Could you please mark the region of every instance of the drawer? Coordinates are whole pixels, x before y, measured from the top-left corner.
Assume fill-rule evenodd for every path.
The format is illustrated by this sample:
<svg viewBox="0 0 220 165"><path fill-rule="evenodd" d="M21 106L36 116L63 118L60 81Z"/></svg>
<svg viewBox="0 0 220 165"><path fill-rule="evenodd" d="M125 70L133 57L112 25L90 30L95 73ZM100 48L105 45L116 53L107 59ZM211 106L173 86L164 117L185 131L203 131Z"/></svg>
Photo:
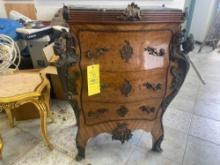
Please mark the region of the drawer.
<svg viewBox="0 0 220 165"><path fill-rule="evenodd" d="M119 31L111 32L113 31L104 31L106 32L98 31L83 31L79 32L78 37L80 41L81 59L81 67L83 68L95 63L101 64L102 71L116 71L121 70L126 71L147 70L151 69L167 67L169 64L169 44L171 40L172 35L170 31L162 30L160 31L131 31L127 32Z"/></svg>
<svg viewBox="0 0 220 165"><path fill-rule="evenodd" d="M90 125L105 122L121 120L134 120L132 119L139 120L149 120L151 121L155 119L162 100L163 99L152 99L150 100L137 102L133 103L119 104L106 103L92 102L87 102L83 103L83 110L84 116L86 120L86 124Z"/></svg>
<svg viewBox="0 0 220 165"><path fill-rule="evenodd" d="M89 96L88 95L87 83L88 82L84 81L83 90L83 99L89 101L115 102L127 102L134 101L143 100L151 98L160 98L164 96L165 95L166 85L167 70L165 68L161 69L153 70L149 71L129 72L101 72L100 75L101 93L95 95ZM84 77L86 77L85 73L84 71Z"/></svg>

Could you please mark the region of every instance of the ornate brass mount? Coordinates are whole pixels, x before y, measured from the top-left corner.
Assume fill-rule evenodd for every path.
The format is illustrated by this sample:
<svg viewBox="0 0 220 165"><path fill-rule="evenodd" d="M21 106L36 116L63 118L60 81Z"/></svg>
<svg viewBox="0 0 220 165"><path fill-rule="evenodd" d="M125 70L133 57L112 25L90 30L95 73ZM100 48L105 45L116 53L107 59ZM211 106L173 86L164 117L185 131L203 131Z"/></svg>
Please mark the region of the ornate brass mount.
<svg viewBox="0 0 220 165"><path fill-rule="evenodd" d="M121 87L120 90L123 95L127 97L128 97L128 96L132 89L132 87L129 81L125 79L125 81Z"/></svg>
<svg viewBox="0 0 220 165"><path fill-rule="evenodd" d="M68 68L73 66L79 63L79 57L76 53L75 48L75 44L76 42L70 33L64 30L61 32L56 32L57 34L56 33L57 38L54 45L54 53L60 57L56 64L58 75L61 81L66 97L68 100L72 100L72 96L77 94L75 85L74 84L78 77L79 79L80 74L79 72L71 73Z"/></svg>
<svg viewBox="0 0 220 165"><path fill-rule="evenodd" d="M126 21L140 21L141 19L141 14L140 7L134 3L129 4L128 6L124 11L121 16L117 17L118 19Z"/></svg>
<svg viewBox="0 0 220 165"><path fill-rule="evenodd" d="M152 84L152 83L147 82L143 84L147 89L152 89L154 91L160 91L162 89L162 85L160 83L156 84Z"/></svg>
<svg viewBox="0 0 220 165"><path fill-rule="evenodd" d="M124 44L121 50L120 49L121 58L125 60L126 63L128 63L128 60L132 57L133 53L133 49L130 44L129 41L125 40L124 43Z"/></svg>
<svg viewBox="0 0 220 165"><path fill-rule="evenodd" d="M126 141L128 141L132 136L131 130L127 128L127 124L125 123L118 123L116 128L113 130L112 135L112 139L115 140L120 140L122 144Z"/></svg>
<svg viewBox="0 0 220 165"><path fill-rule="evenodd" d="M103 55L108 51L110 50L107 48L96 48L95 54L92 50L90 50L86 51L86 57L90 59L95 58L97 58Z"/></svg>
<svg viewBox="0 0 220 165"><path fill-rule="evenodd" d="M124 106L120 106L122 107L118 109L117 112L118 116L122 117L126 117L124 116L128 113L128 109Z"/></svg>
<svg viewBox="0 0 220 165"><path fill-rule="evenodd" d="M149 52L149 55L158 56L164 56L165 55L165 51L162 47L159 51L155 48L149 47L145 48L144 49L144 50Z"/></svg>
<svg viewBox="0 0 220 165"><path fill-rule="evenodd" d="M189 58L187 54L194 49L194 40L192 35L186 36L186 31L181 31L183 32L179 32L175 33L172 39L172 41L170 49L170 54L171 66L170 71L173 77L172 84L170 87L170 88L172 91L163 101L161 104L161 108L164 109L166 109L173 99L177 94L183 83L190 67L190 62Z"/></svg>
<svg viewBox="0 0 220 165"><path fill-rule="evenodd" d="M108 112L108 109L104 108L101 108L95 111L92 111L88 112L88 117L95 118L99 117L99 116L104 114L104 113Z"/></svg>
<svg viewBox="0 0 220 165"><path fill-rule="evenodd" d="M140 110L147 113L148 115L150 113L154 113L155 111L155 107L144 106L142 106L138 108L140 109Z"/></svg>

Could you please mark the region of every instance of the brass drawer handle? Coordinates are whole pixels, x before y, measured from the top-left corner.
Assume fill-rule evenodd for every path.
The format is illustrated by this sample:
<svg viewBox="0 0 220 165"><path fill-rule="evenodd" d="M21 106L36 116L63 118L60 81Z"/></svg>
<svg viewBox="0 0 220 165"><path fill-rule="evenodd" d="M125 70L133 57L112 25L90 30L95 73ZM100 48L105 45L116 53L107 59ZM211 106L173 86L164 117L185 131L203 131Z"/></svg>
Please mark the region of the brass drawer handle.
<svg viewBox="0 0 220 165"><path fill-rule="evenodd" d="M151 47L144 48L145 51L148 51L149 55L158 56L164 56L165 55L165 51L162 47L159 51L155 48Z"/></svg>
<svg viewBox="0 0 220 165"><path fill-rule="evenodd" d="M143 84L147 89L152 89L154 91L160 91L162 89L162 85L160 83L156 84L152 84L152 83L147 82Z"/></svg>
<svg viewBox="0 0 220 165"><path fill-rule="evenodd" d="M110 50L107 48L96 48L96 51L94 52L91 50L90 49L86 51L86 57L90 59L95 58L97 58L103 55L108 51Z"/></svg>
<svg viewBox="0 0 220 165"><path fill-rule="evenodd" d="M108 112L108 109L104 108L100 108L100 109L95 110L97 111L92 111L88 112L88 117L95 118L99 117L99 116L104 114L104 113Z"/></svg>
<svg viewBox="0 0 220 165"><path fill-rule="evenodd" d="M121 57L124 61L125 60L126 63L128 63L129 59L132 57L133 53L133 48L131 46L129 41L125 40L124 43L124 44L121 50L120 51Z"/></svg>
<svg viewBox="0 0 220 165"><path fill-rule="evenodd" d="M132 87L129 81L125 79L123 84L122 85L120 89L121 93L125 96L128 97L128 96L132 89Z"/></svg>
<svg viewBox="0 0 220 165"><path fill-rule="evenodd" d="M155 107L146 106L142 106L138 108L143 112L146 112L147 114L152 113L156 112L155 111Z"/></svg>
<svg viewBox="0 0 220 165"><path fill-rule="evenodd" d="M128 112L128 110L125 106L121 106L117 111L118 116L122 117L126 117L125 116Z"/></svg>

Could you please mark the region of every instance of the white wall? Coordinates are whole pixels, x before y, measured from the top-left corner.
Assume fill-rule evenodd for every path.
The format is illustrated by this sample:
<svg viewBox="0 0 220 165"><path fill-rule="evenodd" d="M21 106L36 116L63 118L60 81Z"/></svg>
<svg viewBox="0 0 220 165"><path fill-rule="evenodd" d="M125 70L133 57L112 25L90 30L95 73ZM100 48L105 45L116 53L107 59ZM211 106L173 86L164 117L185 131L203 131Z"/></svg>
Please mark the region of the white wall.
<svg viewBox="0 0 220 165"><path fill-rule="evenodd" d="M196 3L194 12L193 16L192 21L190 32L194 35L195 39L196 40L201 42L204 40L207 33L209 29L209 27L212 21L216 7L217 0L197 0Z"/></svg>
<svg viewBox="0 0 220 165"><path fill-rule="evenodd" d="M107 0L109 1L105 0L46 0L48 1L42 0L35 0L37 12L38 19L43 20L51 20L51 19L56 11L63 6L64 2L66 5L83 6L87 6L97 8L125 8L128 4L132 2L136 2L140 7L149 6L161 6L165 3L166 7L175 8L184 9L184 6L185 0Z"/></svg>
<svg viewBox="0 0 220 165"><path fill-rule="evenodd" d="M0 0L0 18L5 18L6 16L6 14L4 6L3 0Z"/></svg>

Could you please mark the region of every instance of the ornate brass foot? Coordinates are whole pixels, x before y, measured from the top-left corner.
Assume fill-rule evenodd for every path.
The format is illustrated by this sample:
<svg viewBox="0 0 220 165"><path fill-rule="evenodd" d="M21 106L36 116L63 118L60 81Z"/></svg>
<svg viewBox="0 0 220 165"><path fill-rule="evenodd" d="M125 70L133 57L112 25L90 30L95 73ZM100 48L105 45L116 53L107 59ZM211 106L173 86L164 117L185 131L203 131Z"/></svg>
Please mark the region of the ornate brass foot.
<svg viewBox="0 0 220 165"><path fill-rule="evenodd" d="M85 147L80 147L82 146L77 145L78 152L75 158L76 161L80 161L85 158Z"/></svg>
<svg viewBox="0 0 220 165"><path fill-rule="evenodd" d="M152 151L158 152L162 152L161 144L163 140L164 135L161 136L161 137L154 142L153 141Z"/></svg>
<svg viewBox="0 0 220 165"><path fill-rule="evenodd" d="M155 124L151 132L152 136L152 140L153 142L152 147L152 151L158 152L162 152L161 145L162 142L164 137L164 132L162 120L162 117L161 116L156 119L158 121L156 122L155 123ZM162 113L163 112L161 108L160 111L161 109L160 113Z"/></svg>

